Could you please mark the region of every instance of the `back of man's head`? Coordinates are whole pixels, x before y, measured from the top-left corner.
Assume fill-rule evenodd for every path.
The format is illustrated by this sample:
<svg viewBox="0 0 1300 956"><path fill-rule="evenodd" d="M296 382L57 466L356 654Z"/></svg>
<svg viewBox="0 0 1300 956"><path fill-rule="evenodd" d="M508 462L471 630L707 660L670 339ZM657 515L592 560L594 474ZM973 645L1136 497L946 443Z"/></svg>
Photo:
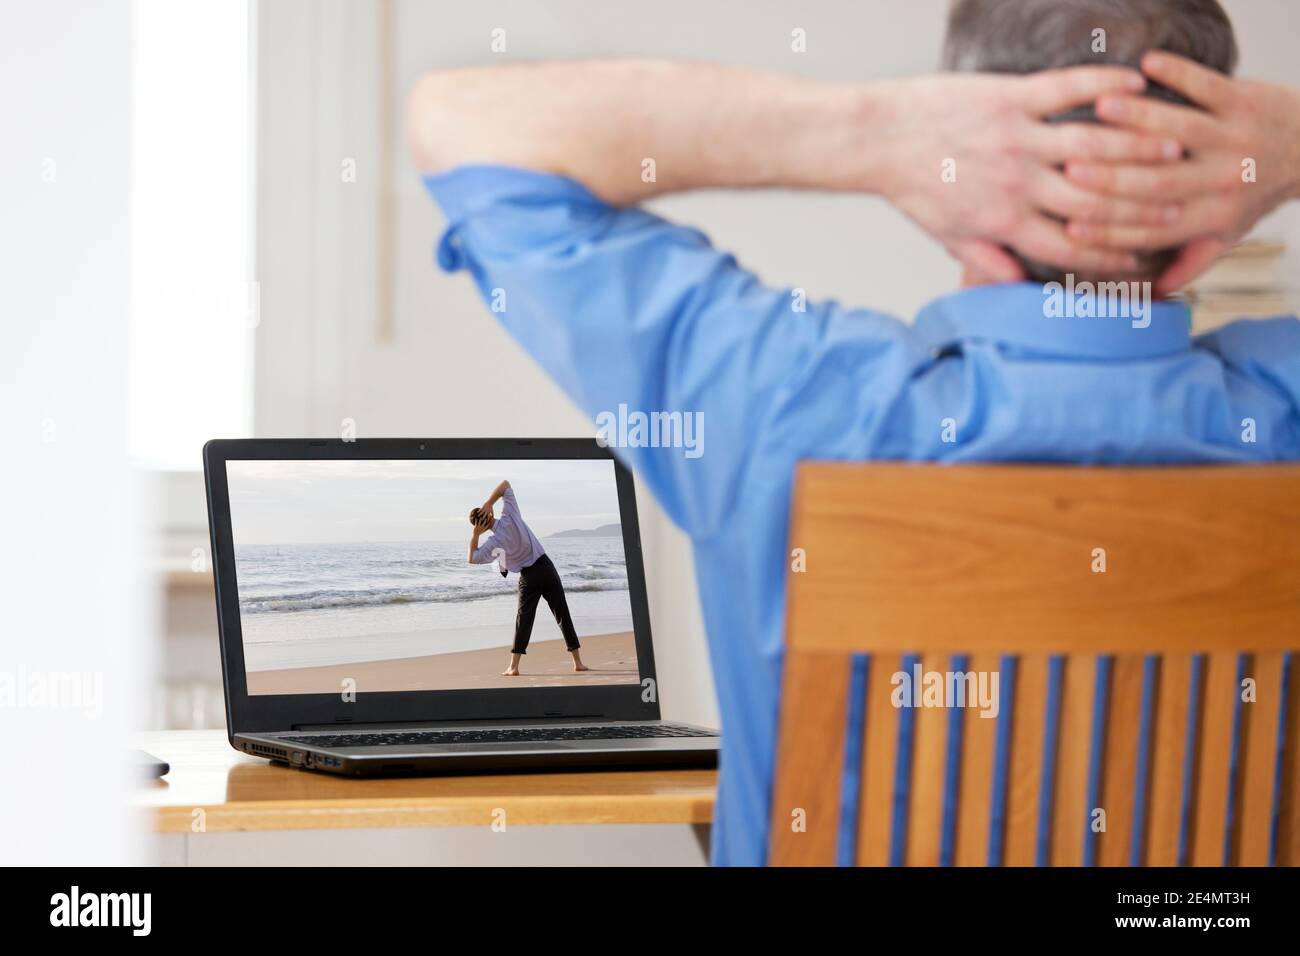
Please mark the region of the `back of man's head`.
<svg viewBox="0 0 1300 956"><path fill-rule="evenodd" d="M1159 49L1184 56L1229 75L1236 67L1237 50L1233 27L1218 0L954 0L949 18L943 60L945 70L1025 74L1049 69L1096 64L1138 67L1145 51ZM1142 278L1154 278L1174 259L1176 248L1138 255ZM1029 278L1044 282L1062 279L1060 269L1022 259ZM1190 106L1178 93L1149 83L1146 95ZM1097 122L1093 109L1088 107L1056 117L1052 121Z"/></svg>

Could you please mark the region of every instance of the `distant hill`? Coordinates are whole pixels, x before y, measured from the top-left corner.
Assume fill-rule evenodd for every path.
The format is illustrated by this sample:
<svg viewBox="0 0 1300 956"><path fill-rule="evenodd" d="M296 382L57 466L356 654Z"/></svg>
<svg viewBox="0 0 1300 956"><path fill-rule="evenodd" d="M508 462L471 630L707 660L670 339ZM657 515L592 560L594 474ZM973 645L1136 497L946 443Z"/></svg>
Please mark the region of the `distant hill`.
<svg viewBox="0 0 1300 956"><path fill-rule="evenodd" d="M595 537L621 537L621 524L616 523L603 525L593 529L571 529L549 535L550 538Z"/></svg>

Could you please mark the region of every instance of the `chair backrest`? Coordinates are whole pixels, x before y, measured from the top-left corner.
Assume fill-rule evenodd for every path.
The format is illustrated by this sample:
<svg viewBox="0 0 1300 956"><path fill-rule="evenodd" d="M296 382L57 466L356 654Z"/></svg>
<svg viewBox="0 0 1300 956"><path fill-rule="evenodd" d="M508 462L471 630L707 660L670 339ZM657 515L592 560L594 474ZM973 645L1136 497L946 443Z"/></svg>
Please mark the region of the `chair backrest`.
<svg viewBox="0 0 1300 956"><path fill-rule="evenodd" d="M806 463L799 468L792 511L786 647L770 855L773 864L1142 865L1300 864L1300 654L1300 536L1300 466L1126 468Z"/></svg>

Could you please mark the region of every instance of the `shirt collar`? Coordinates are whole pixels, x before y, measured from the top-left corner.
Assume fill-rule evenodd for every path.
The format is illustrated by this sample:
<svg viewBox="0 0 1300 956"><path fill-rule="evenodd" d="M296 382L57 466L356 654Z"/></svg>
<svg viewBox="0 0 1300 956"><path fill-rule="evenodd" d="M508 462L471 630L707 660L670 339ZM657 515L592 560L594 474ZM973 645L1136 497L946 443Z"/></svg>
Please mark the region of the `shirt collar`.
<svg viewBox="0 0 1300 956"><path fill-rule="evenodd" d="M969 288L940 298L927 305L917 316L916 329L936 348L966 340L982 340L1038 353L1080 358L1110 359L1145 358L1187 351L1191 345L1189 308L1182 302L1143 299L1137 286L1131 300L1085 285L1022 282Z"/></svg>

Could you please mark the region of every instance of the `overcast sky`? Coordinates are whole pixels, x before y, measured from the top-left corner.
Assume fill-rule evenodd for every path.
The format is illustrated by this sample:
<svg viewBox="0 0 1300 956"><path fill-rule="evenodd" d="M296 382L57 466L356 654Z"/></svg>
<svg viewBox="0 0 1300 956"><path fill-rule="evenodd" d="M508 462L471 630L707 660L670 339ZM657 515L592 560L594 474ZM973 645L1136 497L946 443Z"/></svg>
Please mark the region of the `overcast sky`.
<svg viewBox="0 0 1300 956"><path fill-rule="evenodd" d="M509 478L526 522L540 538L563 530L592 528L619 521L613 462L606 460L547 461L493 460L465 461L398 460L392 461L228 461L226 465L235 545L470 539L469 510L485 500L500 480Z"/></svg>

